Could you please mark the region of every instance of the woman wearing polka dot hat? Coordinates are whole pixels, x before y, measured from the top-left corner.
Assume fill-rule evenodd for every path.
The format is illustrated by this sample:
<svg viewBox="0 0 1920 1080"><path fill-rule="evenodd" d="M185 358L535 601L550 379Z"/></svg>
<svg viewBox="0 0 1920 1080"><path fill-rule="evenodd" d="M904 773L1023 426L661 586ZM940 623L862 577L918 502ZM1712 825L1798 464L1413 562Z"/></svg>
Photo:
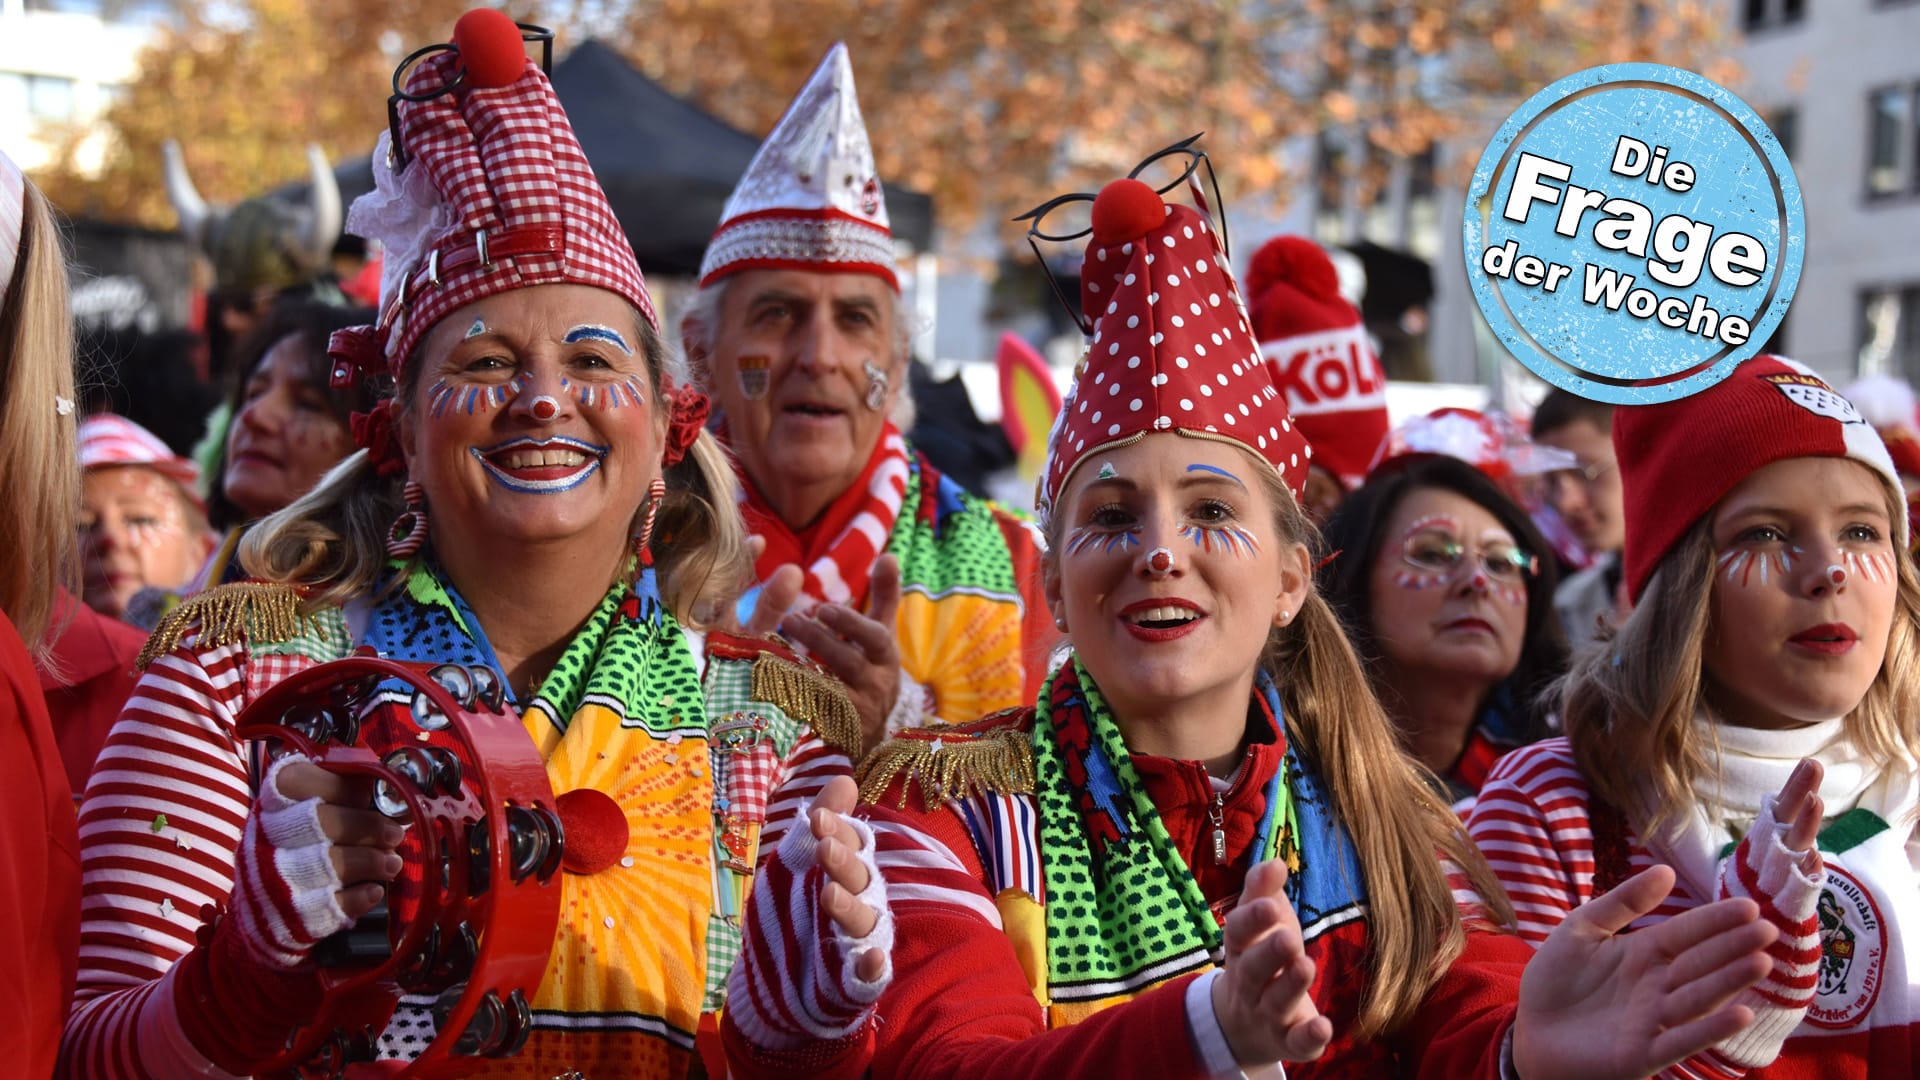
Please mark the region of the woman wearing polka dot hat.
<svg viewBox="0 0 1920 1080"><path fill-rule="evenodd" d="M1311 528L1297 500L1310 457L1256 348L1211 217L1129 178L1106 186L1094 202L1080 301L1092 318L1088 353L1054 429L1039 502L1049 542L1048 599L1074 650L1034 703L958 729L903 733L862 766L860 785L837 779L762 868L722 1030L733 1075L1239 1076L1287 1061L1288 1075L1640 1077L1738 1028L1748 1016L1724 1001L1759 975L1773 931L1746 901L1718 906L1654 935L1612 936L1663 895L1667 878L1650 872L1571 921L1522 980L1528 949L1485 921L1510 917L1502 900L1463 916L1437 853L1490 896L1500 896L1455 818L1402 756L1334 615L1312 588Z"/></svg>
<svg viewBox="0 0 1920 1080"><path fill-rule="evenodd" d="M697 1070L696 1039L714 1027L771 792L813 719L857 757L858 716L837 686L772 640L732 637L712 628L712 613L730 610L751 569L730 468L703 426L704 401L675 391L666 347L637 264L541 67L527 57L520 27L488 9L461 18L453 42L406 68L391 130L374 152L375 192L353 205L348 226L384 243L386 274L378 323L334 333L330 354L336 383L391 375L395 395L351 425L360 448L310 493L249 531L240 558L257 581L219 587L174 609L146 648L147 672L107 743L80 816L86 889L79 985L63 1051L70 1076L254 1076L322 1009L321 945L390 898L396 927L434 875L400 823L380 813L370 785L289 754L270 759L236 739L236 719L285 681L369 647L385 658L490 672L543 764L565 841L537 888L557 891L558 924L535 985L494 989L507 1018L462 1072L443 1059L415 1075L684 1077ZM368 1041L379 1058L409 1058L485 1030L479 1022L443 1038L436 1027L467 979L405 999ZM431 744L436 727L411 721L410 692L390 682L378 686L361 730L399 726ZM460 953L436 928L432 979ZM475 887L475 904L499 905L499 878ZM391 1008L380 985L350 992Z"/></svg>

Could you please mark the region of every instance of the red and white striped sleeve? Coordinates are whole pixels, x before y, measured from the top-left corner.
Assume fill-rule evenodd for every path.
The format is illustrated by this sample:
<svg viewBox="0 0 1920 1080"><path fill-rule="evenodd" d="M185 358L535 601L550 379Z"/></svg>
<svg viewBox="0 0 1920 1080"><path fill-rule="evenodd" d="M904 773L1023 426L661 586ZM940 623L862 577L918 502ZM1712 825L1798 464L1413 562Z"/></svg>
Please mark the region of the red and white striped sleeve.
<svg viewBox="0 0 1920 1080"><path fill-rule="evenodd" d="M764 864L779 847L790 830L797 824L828 781L837 776L852 776L852 764L846 753L828 744L816 733L808 732L797 741L784 760L773 792L769 795L767 809L760 836L758 861Z"/></svg>
<svg viewBox="0 0 1920 1080"><path fill-rule="evenodd" d="M233 891L236 860L254 800L243 744L233 736L237 718L248 699L246 650L240 645L198 651L186 647L155 660L137 686L98 759L80 814L83 890L78 984L63 1041L61 1075L106 1080L153 1076L225 1076L274 1052L285 1039L289 1010L310 1007L315 992L310 972L271 972L249 957L237 933L212 929Z"/></svg>
<svg viewBox="0 0 1920 1080"><path fill-rule="evenodd" d="M1505 756L1489 775L1467 820L1467 829L1514 907L1519 935L1536 947L1590 894L1594 872L1593 841L1588 812L1588 792L1563 738L1530 745ZM1456 890L1456 898L1464 903L1476 903L1478 898Z"/></svg>
<svg viewBox="0 0 1920 1080"><path fill-rule="evenodd" d="M1717 1051L1735 1065L1751 1068L1773 1063L1789 1035L1799 1026L1815 996L1821 952L1816 904L1825 882L1825 870L1818 850L1792 851L1785 844L1786 826L1776 821L1774 796L1768 796L1756 821L1731 856L1720 864L1720 898L1747 897L1758 903L1763 918L1777 926L1781 935L1768 950L1774 966L1765 980L1743 992L1737 1000L1753 1009L1756 1019L1746 1030L1718 1045Z"/></svg>
<svg viewBox="0 0 1920 1080"><path fill-rule="evenodd" d="M225 904L232 888L234 860L252 797L241 746L231 733L245 694L244 650L228 647L199 653L180 650L155 660L139 683L100 754L80 814L84 900L77 990L63 1045L63 1067L68 1075L101 1078L144 1075L161 1064L146 1060L138 1034L142 1015L164 998L159 982L195 945L204 910Z"/></svg>
<svg viewBox="0 0 1920 1080"><path fill-rule="evenodd" d="M892 920L885 878L875 860L876 837L865 821L842 816L860 839L858 857L868 871L868 886L855 898L876 911L878 918L870 933L857 939L843 932L819 901L828 876L816 858L817 842L812 829L800 826L790 830L771 858L763 860L755 876L748 926L740 958L730 974L725 1016L747 1043L763 1053L785 1054L844 1042L860 1034L891 977ZM878 953L882 960L881 972L872 981L858 977L855 964L868 953Z"/></svg>

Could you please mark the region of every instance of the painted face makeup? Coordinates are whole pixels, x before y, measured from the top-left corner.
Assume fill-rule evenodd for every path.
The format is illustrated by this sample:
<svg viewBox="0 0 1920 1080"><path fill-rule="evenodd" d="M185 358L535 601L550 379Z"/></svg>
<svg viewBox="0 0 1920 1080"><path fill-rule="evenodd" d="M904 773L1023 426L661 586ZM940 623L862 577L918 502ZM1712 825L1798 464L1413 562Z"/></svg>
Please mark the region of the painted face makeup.
<svg viewBox="0 0 1920 1080"><path fill-rule="evenodd" d="M609 448L566 437L554 436L539 440L521 436L486 448L472 447L468 449L491 480L510 491L522 494L556 494L577 487L598 471Z"/></svg>
<svg viewBox="0 0 1920 1080"><path fill-rule="evenodd" d="M884 407L890 380L888 374L873 362L872 358L867 358L862 361L865 375L868 381L864 397L864 404L869 411L878 412Z"/></svg>
<svg viewBox="0 0 1920 1080"><path fill-rule="evenodd" d="M1457 538L1459 522L1444 514L1429 514L1416 519L1402 534L1401 545L1403 568L1396 570L1391 579L1396 586L1416 591L1446 586L1458 580L1463 572L1469 572L1468 584L1475 590L1495 596L1516 608L1526 603L1526 580L1535 570L1534 558L1519 550L1505 530L1486 530L1476 540L1476 548L1469 548Z"/></svg>
<svg viewBox="0 0 1920 1080"><path fill-rule="evenodd" d="M1194 524L1181 527L1181 534L1192 542L1202 553L1211 553L1218 549L1237 556L1250 557L1259 551L1258 543L1252 534L1243 528L1228 524L1212 525Z"/></svg>
<svg viewBox="0 0 1920 1080"><path fill-rule="evenodd" d="M529 375L521 374L506 383L494 386L460 386L443 379L438 380L429 388L428 414L435 419L444 418L451 411L458 411L470 416L505 407L533 382Z"/></svg>
<svg viewBox="0 0 1920 1080"><path fill-rule="evenodd" d="M1110 462L1103 462L1100 466L1097 475L1097 479L1104 480L1115 479L1118 474Z"/></svg>
<svg viewBox="0 0 1920 1080"><path fill-rule="evenodd" d="M627 356L633 356L633 349L619 332L611 327L595 324L583 324L570 328L563 337L563 343L574 344L584 341L602 341L612 344Z"/></svg>
<svg viewBox="0 0 1920 1080"><path fill-rule="evenodd" d="M646 397L639 379L630 377L617 382L592 384L575 383L563 378L560 385L563 392L569 392L582 407L612 410L644 404Z"/></svg>
<svg viewBox="0 0 1920 1080"><path fill-rule="evenodd" d="M1115 551L1140 546L1139 529L1116 531L1091 525L1078 528L1070 532L1066 548L1067 555L1075 556L1097 548L1100 554L1110 554Z"/></svg>
<svg viewBox="0 0 1920 1080"><path fill-rule="evenodd" d="M1862 552L1847 551L1842 558L1842 565L1849 575L1877 584L1893 580L1896 572L1892 554L1877 552Z"/></svg>
<svg viewBox="0 0 1920 1080"><path fill-rule="evenodd" d="M1189 464L1186 469L1187 473L1198 472L1213 474L1229 480L1245 488L1245 484L1241 479L1231 472L1222 468L1206 464Z"/></svg>
<svg viewBox="0 0 1920 1080"><path fill-rule="evenodd" d="M1745 548L1730 548L1717 558L1717 566L1728 583L1744 586L1765 585L1775 575L1784 586L1796 560L1804 556L1804 548L1793 546L1784 550L1769 552L1758 552Z"/></svg>
<svg viewBox="0 0 1920 1080"><path fill-rule="evenodd" d="M741 357L738 362L737 374L742 394L749 399L756 400L762 399L767 395L770 384L770 360L768 356L755 354Z"/></svg>
<svg viewBox="0 0 1920 1080"><path fill-rule="evenodd" d="M471 339L489 332L489 328L483 319L476 318L464 335L464 339Z"/></svg>

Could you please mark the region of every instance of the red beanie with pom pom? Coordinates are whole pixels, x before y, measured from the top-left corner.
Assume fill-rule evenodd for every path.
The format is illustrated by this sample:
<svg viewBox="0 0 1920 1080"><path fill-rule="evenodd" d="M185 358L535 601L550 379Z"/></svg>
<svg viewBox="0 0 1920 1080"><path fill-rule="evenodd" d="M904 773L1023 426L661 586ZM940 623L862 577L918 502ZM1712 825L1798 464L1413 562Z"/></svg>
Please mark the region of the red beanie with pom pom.
<svg viewBox="0 0 1920 1080"><path fill-rule="evenodd" d="M1277 386L1286 394L1294 420L1315 450L1315 463L1330 469L1349 490L1360 484L1389 430L1384 374L1367 338L1359 312L1339 294L1337 273L1327 254L1315 242L1299 236L1280 236L1270 240L1253 255L1246 279L1250 321Z"/></svg>

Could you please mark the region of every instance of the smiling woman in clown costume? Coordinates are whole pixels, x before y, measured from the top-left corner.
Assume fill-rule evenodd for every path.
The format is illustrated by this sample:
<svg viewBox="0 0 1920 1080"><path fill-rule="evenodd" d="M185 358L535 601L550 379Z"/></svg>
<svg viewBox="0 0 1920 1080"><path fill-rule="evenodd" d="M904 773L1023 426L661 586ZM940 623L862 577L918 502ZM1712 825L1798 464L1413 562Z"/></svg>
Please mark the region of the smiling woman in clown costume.
<svg viewBox="0 0 1920 1080"><path fill-rule="evenodd" d="M387 250L380 322L334 335L335 380L391 375L395 396L353 426L362 447L310 494L250 532L241 557L258 582L225 586L182 606L156 631L145 676L104 750L81 815L87 895L79 983L62 1062L72 1077L251 1075L315 1012L320 994L313 946L372 909L403 869L401 826L369 808L369 789L291 754L264 767L233 734L247 704L287 677L365 646L388 658L492 669L544 762L565 828L562 913L524 1051L507 1061L476 1062L485 1076L680 1077L693 1065L696 1034L721 1001L768 791L815 710L830 740L859 731L853 705L823 676L768 641L703 632L751 573L730 468L703 428L704 400L674 388L654 309L638 267L545 76L506 17L479 10L461 20L453 49L429 54L409 73L393 132L374 152L377 191L354 205L349 225ZM385 1055L416 1053L432 1017L406 1003L379 1042ZM722 729L740 715L755 718L751 731Z"/></svg>
<svg viewBox="0 0 1920 1080"><path fill-rule="evenodd" d="M1570 917L1529 966L1526 944L1489 928L1506 910L1457 909L1439 853L1498 897L1459 823L1402 756L1336 619L1312 586L1311 528L1298 502L1310 454L1257 352L1211 218L1129 178L1106 186L1094 204L1080 300L1094 321L1088 354L1053 435L1040 506L1049 538L1046 590L1075 650L1033 704L962 727L900 734L863 766L860 810L851 780L837 778L762 865L722 1027L734 1076L1238 1076L1288 1061L1288 1076L1640 1077L1742 1028L1752 1011L1729 1000L1763 975L1774 931L1748 899L1710 905L1643 935L1614 934L1665 896L1671 872L1652 868Z"/></svg>

